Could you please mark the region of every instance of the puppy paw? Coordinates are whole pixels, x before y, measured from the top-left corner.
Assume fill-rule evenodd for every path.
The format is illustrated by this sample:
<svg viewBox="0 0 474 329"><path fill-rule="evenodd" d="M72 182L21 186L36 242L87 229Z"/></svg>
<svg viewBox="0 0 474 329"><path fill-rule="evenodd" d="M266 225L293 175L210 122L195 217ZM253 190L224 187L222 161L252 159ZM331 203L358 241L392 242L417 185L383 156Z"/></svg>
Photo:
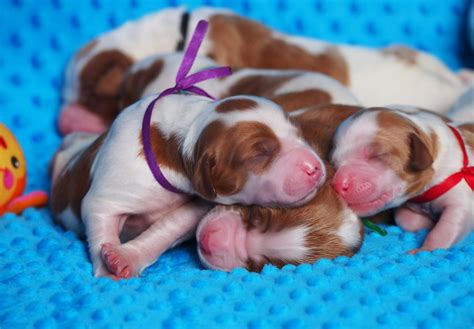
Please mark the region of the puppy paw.
<svg viewBox="0 0 474 329"><path fill-rule="evenodd" d="M109 243L107 243L102 245L101 251L101 255L102 259L109 271L119 279L128 279L135 275L132 264L122 252L119 246L115 246Z"/></svg>

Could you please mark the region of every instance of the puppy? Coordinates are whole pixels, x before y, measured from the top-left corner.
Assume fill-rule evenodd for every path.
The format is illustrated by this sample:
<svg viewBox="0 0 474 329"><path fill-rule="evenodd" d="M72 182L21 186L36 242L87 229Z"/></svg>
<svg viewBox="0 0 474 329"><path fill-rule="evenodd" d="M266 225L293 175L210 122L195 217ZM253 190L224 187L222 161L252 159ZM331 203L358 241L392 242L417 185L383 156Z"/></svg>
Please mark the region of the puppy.
<svg viewBox="0 0 474 329"><path fill-rule="evenodd" d="M59 123L60 131L64 134L73 131L84 131L95 126L96 130L109 125L118 113L118 97L126 73L132 64L151 55L168 53L183 49L189 33L200 19L209 20L209 32L199 54L210 57L218 63L238 68L246 67L276 69L297 69L323 73L346 85L365 106L375 106L392 103L403 103L432 109L438 112L446 112L467 86L467 82L431 55L401 46L393 46L382 49L375 49L343 45L335 45L323 41L282 34L272 30L259 23L239 16L227 10L211 8L201 8L189 13L182 8L164 10L125 24L112 31L102 34L80 49L72 59L67 68L63 93L64 104Z"/></svg>
<svg viewBox="0 0 474 329"><path fill-rule="evenodd" d="M278 267L288 264L298 264L312 262L322 257L333 258L341 255L352 256L362 245L364 231L360 220L354 212L350 210L334 190L329 179L319 190L315 197L308 203L299 207L290 209L258 207L218 206L206 215L200 223L197 231L198 253L203 264L209 268L229 271L236 267L244 267L252 271L260 271L265 264L272 264ZM339 123L357 111L359 107L336 105L323 105L292 116L292 121L299 126L304 137L322 158L327 159L331 148L333 136ZM332 177L332 168L327 162L328 177Z"/></svg>
<svg viewBox="0 0 474 329"><path fill-rule="evenodd" d="M353 105L359 104L357 99L346 87L336 80L320 73L301 71L286 71L263 69L244 69L235 70L232 75L202 82L200 86L218 98L240 95L253 95L267 98L281 106L286 112L290 112L321 104L338 103ZM176 76L182 57L182 53L152 56L136 63L132 66L125 76L123 87L119 96L119 107L123 108L135 102L141 98L152 94L157 90L162 90L173 83L171 77ZM219 65L207 57L200 56L194 61L194 70L197 71Z"/></svg>
<svg viewBox="0 0 474 329"><path fill-rule="evenodd" d="M252 95L264 97L271 100L279 105L287 112L319 104L329 103L358 104L358 102L352 93L338 81L320 73L301 71L287 71L256 69L239 69L229 76L200 83L201 87L217 98L221 98L238 95ZM150 56L133 64L125 74L123 83L118 98L116 113L144 97L152 94L159 90L163 90L174 83L173 79L176 75L183 56L180 52L171 54ZM107 129L107 125L97 125L89 121L90 115L77 119L74 124L83 119L85 122L81 124L83 130L101 132ZM207 68L217 66L217 63L206 57L199 56L195 61L193 67L193 72Z"/></svg>
<svg viewBox="0 0 474 329"><path fill-rule="evenodd" d="M299 135L297 128L291 124L282 109L275 104L262 98L238 96L212 102L205 97L180 93L164 97L155 103L151 121L151 137L153 154L170 185L184 193L173 193L158 184L146 162L140 136L144 112L156 95L145 98L129 107L115 120L109 131L79 147L68 145L56 157L58 164L53 166L52 208L57 220L68 229L79 231L84 228L96 276L114 275L121 278L128 278L138 274L174 243L194 232L197 222L209 209L208 203L194 201L191 196L196 195L208 200L225 204L251 204L297 206L310 200L327 178L324 163ZM138 232L142 234L122 245L119 237L121 233L130 239ZM72 146L77 152L68 151Z"/></svg>
<svg viewBox="0 0 474 329"><path fill-rule="evenodd" d="M408 107L395 106L388 108L371 108L356 114L344 122L339 128L335 138L335 147L332 159L337 171L334 177L334 185L336 190L355 212L362 216L374 214L383 210L407 204L395 212L395 219L398 225L407 230L412 231L427 228L432 228L421 248L414 251L448 248L459 241L473 229L474 221L474 168L473 149L474 145L473 124L456 125L446 118L432 112ZM461 179L449 187L444 181L454 173ZM431 194L430 189L438 190L442 193Z"/></svg>

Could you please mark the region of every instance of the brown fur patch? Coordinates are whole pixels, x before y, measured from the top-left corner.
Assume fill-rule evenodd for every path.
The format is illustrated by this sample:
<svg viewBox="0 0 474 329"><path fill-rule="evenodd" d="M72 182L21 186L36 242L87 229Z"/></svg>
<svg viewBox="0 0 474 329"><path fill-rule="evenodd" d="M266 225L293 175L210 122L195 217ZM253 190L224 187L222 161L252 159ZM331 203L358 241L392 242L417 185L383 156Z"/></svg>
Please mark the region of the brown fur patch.
<svg viewBox="0 0 474 329"><path fill-rule="evenodd" d="M229 128L225 127L223 123L216 121L207 126L201 134L196 144L193 157L195 160L194 167L187 170L192 173L193 186L203 195L211 199L213 196L209 193L212 189L218 194L224 196L237 193L243 188L249 173L260 173L272 163L275 155L279 152L280 146L278 139L269 127L259 122L240 122Z"/></svg>
<svg viewBox="0 0 474 329"><path fill-rule="evenodd" d="M331 103L331 96L326 91L315 89L308 89L302 91L286 93L284 94L276 95L270 99L279 105L283 108L285 112L290 112L320 104Z"/></svg>
<svg viewBox="0 0 474 329"><path fill-rule="evenodd" d="M269 98L274 96L276 90L286 83L292 80L298 76L298 74L285 74L280 76L276 75L269 76L269 75L257 75L244 76L241 80L237 80L235 84L230 86L228 92L220 96L220 98L239 95L251 95Z"/></svg>
<svg viewBox="0 0 474 329"><path fill-rule="evenodd" d="M290 209L257 207L241 208L241 212L245 224L248 230L258 230L262 234L266 234L303 226L308 228L308 233L305 240L305 245L308 251L305 257L301 259L283 259L270 255L264 255L264 261L257 261L250 258L247 263L247 268L251 271L259 272L265 264L270 263L280 268L286 264L291 264L312 263L321 258L333 258L344 255L351 256L356 252L359 247L354 249L345 245L341 239L336 233L338 228L342 225L345 206L341 199L333 189L331 185L331 176L313 199L306 205ZM363 230L360 232L363 237Z"/></svg>
<svg viewBox="0 0 474 329"><path fill-rule="evenodd" d="M170 138L166 138L158 126L152 124L150 131L150 136L152 147L152 151L158 164L183 174L186 174L186 172L181 154L181 141L178 136L172 134ZM139 156L144 156L143 147L139 154ZM140 132L139 139L140 144L142 144L141 134Z"/></svg>
<svg viewBox="0 0 474 329"><path fill-rule="evenodd" d="M126 74L125 78L122 85L120 95L119 101L119 105L120 111L142 98L144 90L149 84L149 83L157 78L161 72L164 64L163 60L159 59L156 60L149 66L140 70Z"/></svg>
<svg viewBox="0 0 474 329"><path fill-rule="evenodd" d="M430 166L423 170L413 170L411 165L412 157L410 145L410 135L415 134L426 147L434 160L438 152L438 142L436 134L428 135L416 127L413 123L390 110L380 111L377 116L377 120L379 125L379 130L374 140L374 147L376 148L377 158L390 168L403 180L407 183L407 196L413 196L431 181L434 174L434 169Z"/></svg>
<svg viewBox="0 0 474 329"><path fill-rule="evenodd" d="M341 105L333 104L325 105L316 106L296 116L290 117L290 119L294 124L300 128L304 137L308 142L316 151L320 155L322 159L329 159L333 144L333 137L339 125L350 116L358 112L363 108L356 106Z"/></svg>
<svg viewBox="0 0 474 329"><path fill-rule="evenodd" d="M80 85L79 97L78 102L86 108L101 117L106 124L110 124L119 113L118 102L118 98L121 86L126 72L132 63L132 59L121 52L117 50L108 50L95 55L82 70L79 77Z"/></svg>
<svg viewBox="0 0 474 329"><path fill-rule="evenodd" d="M242 98L231 98L233 99L228 99L223 101L216 107L216 111L220 113L224 113L234 111L239 111L253 109L251 108L255 108L259 105L256 102L250 99Z"/></svg>
<svg viewBox="0 0 474 329"><path fill-rule="evenodd" d="M418 52L415 50L411 48L404 46L398 45L394 45L382 49L381 52L384 55L389 56L393 56L400 60L401 61L406 63L410 65L414 65L418 63L417 62Z"/></svg>
<svg viewBox="0 0 474 329"><path fill-rule="evenodd" d="M99 40L93 40L89 42L81 48L79 50L76 54L75 57L76 60L79 60L84 57L97 45L98 41Z"/></svg>
<svg viewBox="0 0 474 329"><path fill-rule="evenodd" d="M89 189L93 178L90 175L91 167L96 155L106 136L106 133L105 133L99 137L89 146L70 160L75 162L72 166L65 166L61 173L58 176L52 189L51 196L51 207L55 215L58 215L67 208L70 207L75 215L79 218L81 218L81 207L82 201Z"/></svg>
<svg viewBox="0 0 474 329"><path fill-rule="evenodd" d="M347 85L349 84L348 65L336 47L329 47L320 54L311 54L302 48L275 37L273 31L254 21L233 15L215 15L210 18L210 29L209 33L213 48L208 55L219 63L237 67L271 68L278 69L299 69L324 73Z"/></svg>

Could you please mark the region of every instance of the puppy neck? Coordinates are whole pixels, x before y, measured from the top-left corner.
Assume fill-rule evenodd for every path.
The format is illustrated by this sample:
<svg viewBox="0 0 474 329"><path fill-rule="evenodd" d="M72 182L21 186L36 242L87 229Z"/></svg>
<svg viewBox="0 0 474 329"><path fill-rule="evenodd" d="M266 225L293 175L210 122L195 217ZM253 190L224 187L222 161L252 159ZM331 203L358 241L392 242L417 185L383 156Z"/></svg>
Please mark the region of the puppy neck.
<svg viewBox="0 0 474 329"><path fill-rule="evenodd" d="M192 161L185 154L185 145L187 140L195 140L194 134L199 134L199 128L210 114L212 110L209 105L212 101L206 97L189 94L173 94L162 98L156 103L152 117L152 124L155 128L152 131L152 139L160 139L163 143L157 147L157 152L154 151L157 162L167 179L173 186L186 193L194 193L188 174L186 162ZM160 136L153 136L153 131L159 131Z"/></svg>

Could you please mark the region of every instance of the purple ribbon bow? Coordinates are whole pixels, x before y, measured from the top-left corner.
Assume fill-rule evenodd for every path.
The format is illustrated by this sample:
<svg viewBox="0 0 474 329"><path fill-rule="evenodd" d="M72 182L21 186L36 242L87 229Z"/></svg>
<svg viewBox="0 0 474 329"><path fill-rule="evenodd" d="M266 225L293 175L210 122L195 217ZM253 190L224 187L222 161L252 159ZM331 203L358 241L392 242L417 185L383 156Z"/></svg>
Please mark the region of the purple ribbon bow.
<svg viewBox="0 0 474 329"><path fill-rule="evenodd" d="M144 115L142 125L142 132L141 136L144 149L145 158L150 169L157 182L164 188L171 192L178 193L183 193L169 182L163 174L156 160L152 150L150 130L151 122L151 116L156 102L161 98L165 96L178 93L182 91L187 91L199 95L207 97L214 100L215 98L210 95L205 91L194 84L207 80L230 75L232 72L229 67L220 67L203 70L188 76L187 75L192 67L207 30L208 26L208 21L199 21L184 55L176 77L176 85L161 92L148 106Z"/></svg>

